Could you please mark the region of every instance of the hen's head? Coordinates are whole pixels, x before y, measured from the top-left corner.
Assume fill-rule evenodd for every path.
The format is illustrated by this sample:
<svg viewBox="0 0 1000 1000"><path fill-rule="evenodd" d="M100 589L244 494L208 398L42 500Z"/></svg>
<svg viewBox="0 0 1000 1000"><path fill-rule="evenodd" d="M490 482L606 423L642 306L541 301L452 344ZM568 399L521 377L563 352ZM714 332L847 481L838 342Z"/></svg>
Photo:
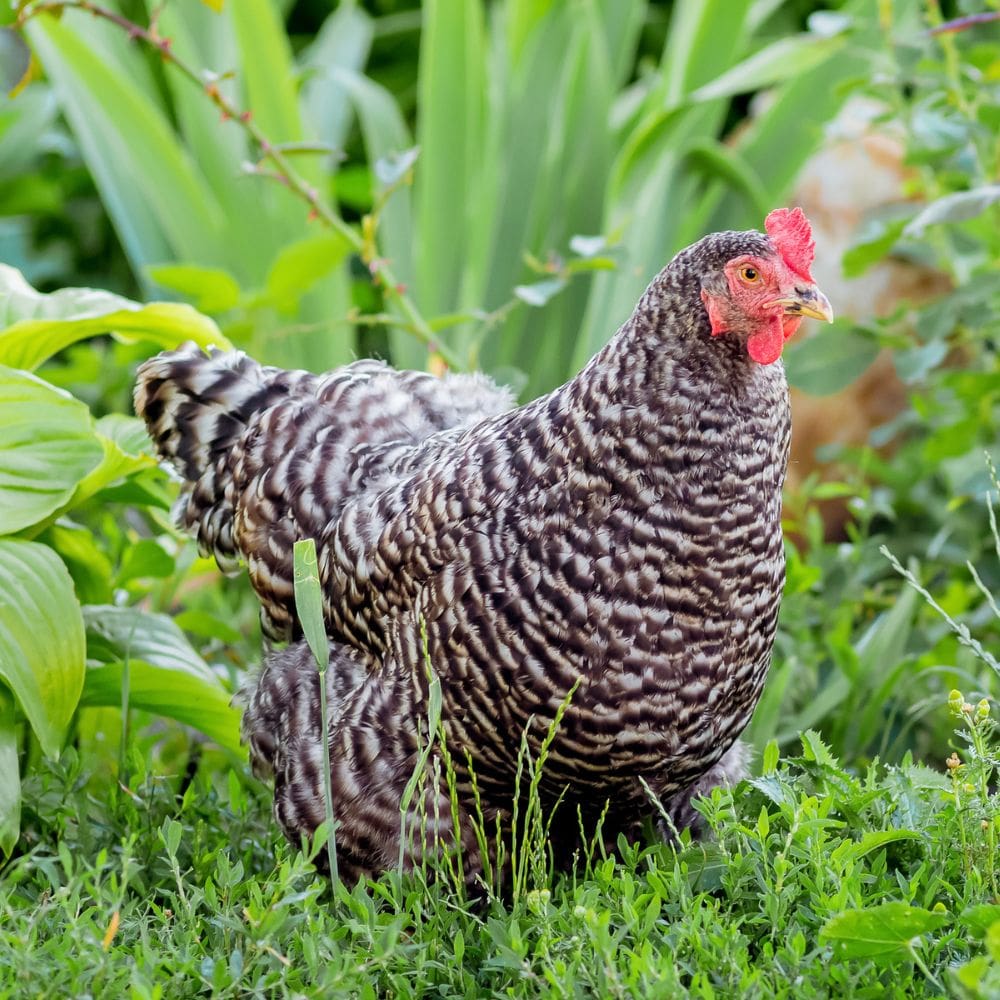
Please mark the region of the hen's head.
<svg viewBox="0 0 1000 1000"><path fill-rule="evenodd" d="M784 343L798 328L804 316L833 321L830 303L813 281L810 271L815 251L809 224L801 210L776 209L768 215L765 224L766 236L756 232L726 232L709 237L680 254L675 262L696 273L700 284L700 294L713 336L739 337L752 361L769 365L780 357Z"/></svg>

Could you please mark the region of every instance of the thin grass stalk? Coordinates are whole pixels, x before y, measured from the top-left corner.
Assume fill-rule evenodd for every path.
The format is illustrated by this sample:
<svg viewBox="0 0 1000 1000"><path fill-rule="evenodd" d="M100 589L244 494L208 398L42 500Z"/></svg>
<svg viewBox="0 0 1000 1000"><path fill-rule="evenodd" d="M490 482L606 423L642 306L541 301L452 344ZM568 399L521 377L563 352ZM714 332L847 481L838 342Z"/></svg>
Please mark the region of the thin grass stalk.
<svg viewBox="0 0 1000 1000"><path fill-rule="evenodd" d="M294 592L296 609L308 645L317 665L320 692L321 734L324 750L323 780L327 854L331 881L335 887L339 883L329 740L329 712L326 677L329 661L329 644L323 617L323 601L314 539L305 539L294 543Z"/></svg>

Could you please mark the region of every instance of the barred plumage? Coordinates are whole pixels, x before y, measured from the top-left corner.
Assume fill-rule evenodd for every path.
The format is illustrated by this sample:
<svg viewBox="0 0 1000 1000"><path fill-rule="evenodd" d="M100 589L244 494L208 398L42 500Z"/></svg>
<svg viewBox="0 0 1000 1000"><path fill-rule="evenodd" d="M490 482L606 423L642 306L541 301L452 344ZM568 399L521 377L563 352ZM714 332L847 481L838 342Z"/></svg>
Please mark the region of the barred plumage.
<svg viewBox="0 0 1000 1000"><path fill-rule="evenodd" d="M643 780L682 823L691 820L690 792L742 773L746 755L737 741L758 699L770 659L784 573L780 512L789 438L787 387L781 365L754 361L778 315L778 346L805 315L829 313L802 265L791 268L780 226L769 217L768 233L716 233L678 255L650 285L627 323L578 376L545 397L515 409L508 394L480 376L431 377L364 360L323 376L263 368L239 353L204 355L194 348L161 355L141 369L135 400L160 451L185 477L178 517L225 568L245 559L269 636L293 643L270 657L250 693L243 726L257 772L275 777L275 815L291 838L310 832L322 821L324 742L332 772L340 865L347 878L378 872L398 859L399 801L416 760L428 688L420 628L425 627L429 661L442 684L444 733L458 777L466 865L478 870L467 759L471 760L488 824L509 815L522 732L533 751L576 685L549 751L540 790L547 805L563 800L553 834L568 851L579 812L587 823L608 807L604 833L631 832L652 811ZM296 621L292 592L292 544L302 536L316 539L332 653L328 677L332 726L321 741L317 677ZM746 267L733 279L730 264L747 259L773 276L781 306L740 313ZM414 806L446 841L453 835L444 789L433 788ZM419 836L404 851L408 863L419 861Z"/></svg>

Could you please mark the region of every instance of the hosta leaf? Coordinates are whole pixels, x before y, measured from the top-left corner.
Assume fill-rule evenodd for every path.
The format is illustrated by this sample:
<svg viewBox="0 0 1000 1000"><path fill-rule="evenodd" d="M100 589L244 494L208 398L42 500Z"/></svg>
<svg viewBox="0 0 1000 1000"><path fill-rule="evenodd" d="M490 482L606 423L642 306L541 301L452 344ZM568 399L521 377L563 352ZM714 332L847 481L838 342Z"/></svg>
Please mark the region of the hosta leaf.
<svg viewBox="0 0 1000 1000"><path fill-rule="evenodd" d="M129 673L129 702L131 706L158 713L192 726L228 749L239 751L239 712L230 706L231 695L211 668L200 656L174 622L167 615L145 612L135 607L89 606L84 609L87 632L87 656L90 661L81 704L89 706L120 706L123 673L127 661Z"/></svg>
<svg viewBox="0 0 1000 1000"><path fill-rule="evenodd" d="M195 728L223 747L237 753L241 752L239 731L240 713L231 704L232 696L214 677L210 680L193 674L149 663L141 659L130 658L128 662L128 700L130 707L159 714ZM87 668L81 706L94 707L101 706L116 707L121 705L125 662L117 661Z"/></svg>
<svg viewBox="0 0 1000 1000"><path fill-rule="evenodd" d="M12 690L46 754L56 755L64 740L69 723L78 702L83 682L85 649L83 619L68 571L56 554L46 546L22 540L0 539L0 644L0 677Z"/></svg>
<svg viewBox="0 0 1000 1000"><path fill-rule="evenodd" d="M35 291L15 268L0 264L0 363L31 371L71 343L102 333L112 333L122 340L148 340L163 348L175 347L187 340L202 346L215 345L224 348L231 346L213 321L187 305L175 303L154 303L143 305L109 292L83 288L69 288L46 294Z"/></svg>
<svg viewBox="0 0 1000 1000"><path fill-rule="evenodd" d="M83 404L28 373L0 366L0 534L11 534L43 520L70 500L81 481L102 462L105 450L92 428L89 412Z"/></svg>
<svg viewBox="0 0 1000 1000"><path fill-rule="evenodd" d="M179 674L184 673L218 685L218 680L211 668L201 657L169 616L145 611L135 607L105 606L85 606L84 611L87 633L87 656L89 660L110 663L134 658Z"/></svg>
<svg viewBox="0 0 1000 1000"><path fill-rule="evenodd" d="M20 825L20 803L21 799L19 767L13 701L9 693L0 686L0 851L5 856L9 856L18 838Z"/></svg>
<svg viewBox="0 0 1000 1000"><path fill-rule="evenodd" d="M821 930L821 937L831 942L836 958L869 958L874 960L890 961L906 957L911 951L920 935L945 927L953 919L949 913L938 913L899 902L888 902L870 908L842 913L830 919Z"/></svg>

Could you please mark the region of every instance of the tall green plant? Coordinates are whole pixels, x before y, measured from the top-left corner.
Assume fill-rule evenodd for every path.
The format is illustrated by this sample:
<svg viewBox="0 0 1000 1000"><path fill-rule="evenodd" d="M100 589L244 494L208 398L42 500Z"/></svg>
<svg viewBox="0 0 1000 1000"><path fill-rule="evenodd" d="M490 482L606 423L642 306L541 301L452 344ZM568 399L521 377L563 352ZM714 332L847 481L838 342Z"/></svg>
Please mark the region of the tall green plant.
<svg viewBox="0 0 1000 1000"><path fill-rule="evenodd" d="M0 756L10 765L0 769L0 851L10 853L17 838L20 797L16 747L27 726L46 756L59 754L79 705L123 705L123 680L127 704L168 715L197 727L231 750L239 750L236 718L223 685L171 619L132 606L111 607L112 584L124 592L130 578L158 574L157 557L173 571L173 560L151 540L139 540L122 554L120 570L113 576L108 558L74 520L89 505L111 505L123 492L136 507L168 506L145 431L137 419L114 415L95 421L84 404L40 378L34 371L61 348L100 332L114 331L117 337L171 347L185 341L229 346L212 321L185 305L166 303L138 304L108 293L72 288L49 295L38 294L14 269L0 265L0 595Z"/></svg>

